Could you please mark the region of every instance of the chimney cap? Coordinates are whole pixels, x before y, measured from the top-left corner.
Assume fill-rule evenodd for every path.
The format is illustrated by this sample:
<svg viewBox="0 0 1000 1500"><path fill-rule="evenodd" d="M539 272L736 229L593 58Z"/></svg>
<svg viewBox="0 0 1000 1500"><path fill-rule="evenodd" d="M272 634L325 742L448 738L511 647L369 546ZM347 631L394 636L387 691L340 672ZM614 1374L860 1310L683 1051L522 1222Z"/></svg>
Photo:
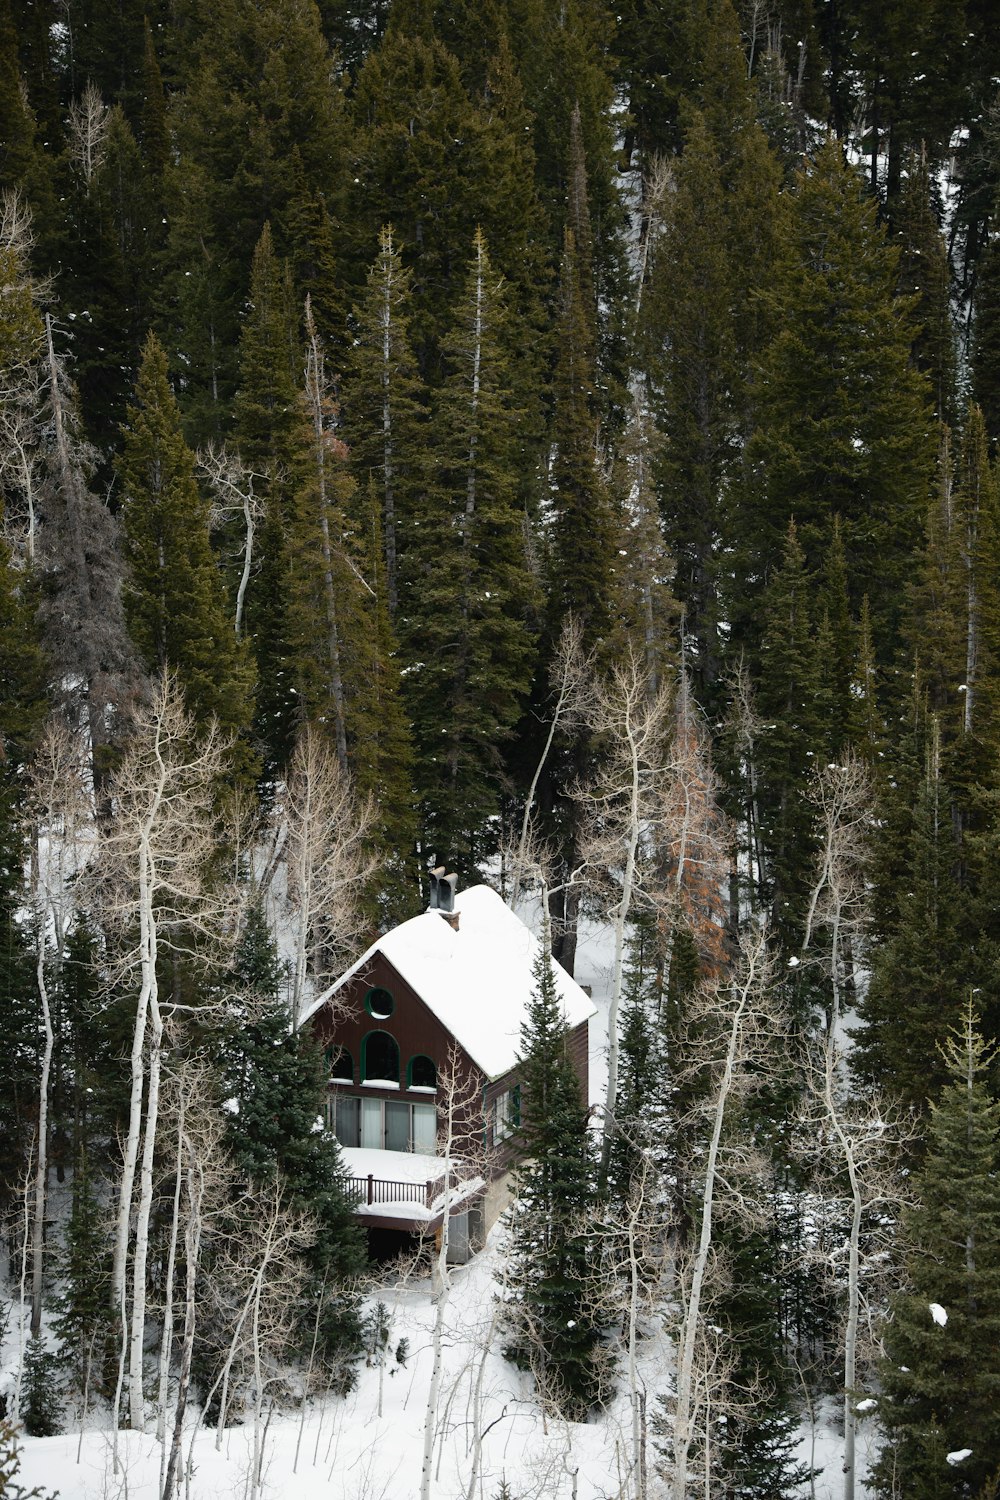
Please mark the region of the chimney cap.
<svg viewBox="0 0 1000 1500"><path fill-rule="evenodd" d="M429 873L430 891L429 910L439 910L444 913L454 912L454 900L458 877L456 873L445 874L445 865L434 867Z"/></svg>

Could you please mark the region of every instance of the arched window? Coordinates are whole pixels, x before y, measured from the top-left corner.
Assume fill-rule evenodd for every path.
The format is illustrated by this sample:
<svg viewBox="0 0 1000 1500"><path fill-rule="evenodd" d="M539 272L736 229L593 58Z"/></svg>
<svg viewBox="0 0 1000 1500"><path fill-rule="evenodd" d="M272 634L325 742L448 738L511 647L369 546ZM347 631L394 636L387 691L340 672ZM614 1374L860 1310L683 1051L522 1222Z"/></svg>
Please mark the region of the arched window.
<svg viewBox="0 0 1000 1500"><path fill-rule="evenodd" d="M354 1079L353 1059L348 1049L335 1045L331 1045L326 1050L330 1081L353 1083Z"/></svg>
<svg viewBox="0 0 1000 1500"><path fill-rule="evenodd" d="M365 997L365 1005L368 1012L374 1019L379 1020L387 1019L393 1015L395 1007L393 995L385 987L375 986L368 990Z"/></svg>
<svg viewBox="0 0 1000 1500"><path fill-rule="evenodd" d="M382 1081L399 1084L400 1061L398 1044L389 1033L382 1031L372 1031L366 1036L362 1044L362 1081Z"/></svg>
<svg viewBox="0 0 1000 1500"><path fill-rule="evenodd" d="M416 1055L410 1059L408 1067L408 1087L420 1089L436 1089L436 1070L434 1062L430 1057L423 1055Z"/></svg>

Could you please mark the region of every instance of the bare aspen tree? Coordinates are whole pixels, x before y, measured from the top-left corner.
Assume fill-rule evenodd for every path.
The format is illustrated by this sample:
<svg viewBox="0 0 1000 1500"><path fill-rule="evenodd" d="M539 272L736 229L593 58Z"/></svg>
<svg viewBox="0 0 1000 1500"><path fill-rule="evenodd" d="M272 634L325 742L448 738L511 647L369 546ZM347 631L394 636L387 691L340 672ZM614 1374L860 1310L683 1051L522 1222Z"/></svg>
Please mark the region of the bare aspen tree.
<svg viewBox="0 0 1000 1500"><path fill-rule="evenodd" d="M642 661L631 647L607 678L590 687L586 711L587 721L603 748L600 771L595 785L577 789L574 795L586 811L586 825L580 842L588 865L602 874L611 891L609 915L613 933L614 949L608 1020L608 1078L600 1170L601 1182L607 1179L618 1091L619 1017L622 996L627 924L647 872L643 846L654 811L660 779L664 775L669 699L665 689L651 696L648 677Z"/></svg>
<svg viewBox="0 0 1000 1500"><path fill-rule="evenodd" d="M591 1232L603 1240L602 1262L607 1271L601 1295L601 1311L609 1326L616 1324L623 1329L625 1342L625 1378L629 1407L629 1426L620 1492L621 1500L648 1500L650 1489L647 1459L648 1443L647 1390L639 1372L638 1349L646 1320L660 1308L670 1256L665 1219L661 1175L648 1141L636 1136L630 1140L635 1164L625 1202L603 1204ZM632 1127L619 1124L621 1134Z"/></svg>
<svg viewBox="0 0 1000 1500"><path fill-rule="evenodd" d="M853 982L851 971L866 913L866 870L872 815L871 776L862 762L850 756L841 764L829 764L815 773L809 793L817 814L819 845L816 874L808 905L802 960L821 966L828 990L824 1041L807 1065L808 1085L819 1110L821 1139L835 1166L848 1180L849 1225L847 1251L843 1384L844 1457L844 1500L854 1500L856 1483L857 1371L858 1344L862 1310L861 1259L863 1226L875 1206L899 1201L899 1186L889 1171L893 1143L899 1139L899 1129L887 1119L881 1104L853 1097L841 1032L845 987Z"/></svg>
<svg viewBox="0 0 1000 1500"><path fill-rule="evenodd" d="M165 673L155 686L151 703L137 712L132 742L114 781L116 820L103 832L96 864L97 896L123 947L118 971L137 985L130 1063L131 1085L121 1184L116 1212L111 1288L113 1308L121 1319L124 1340L126 1268L137 1168L140 1193L135 1218L133 1265L133 1298L128 1368L131 1425L141 1430L144 1420L142 1357L146 1308L146 1267L164 1030L158 962L169 953L185 951L194 940L217 940L233 895L227 887L209 892L205 870L218 838L212 805L224 768L225 744L213 728L199 745L176 681ZM114 1406L117 1422L123 1377L120 1371Z"/></svg>
<svg viewBox="0 0 1000 1500"><path fill-rule="evenodd" d="M218 1111L207 1106L211 1096L209 1080L202 1066L188 1064L176 1079L177 1145L177 1179L180 1185L175 1216L182 1218L184 1231L184 1311L177 1385L169 1450L164 1442L159 1500L171 1500L179 1481L184 1422L190 1390L198 1304L197 1290L203 1236L221 1199L228 1174L226 1161L221 1150L223 1127ZM165 1380L172 1341L165 1337L161 1371L161 1409L166 1412ZM172 1297L172 1276L168 1286L168 1303Z"/></svg>
<svg viewBox="0 0 1000 1500"><path fill-rule="evenodd" d="M771 975L765 928L760 926L743 935L737 967L731 976L703 989L692 1004L691 1029L687 1042L688 1066L700 1068L711 1080L701 1110L709 1129L702 1172L696 1240L685 1280L681 1325L678 1338L671 1488L672 1500L688 1500L689 1456L695 1434L696 1350L701 1324L703 1299L712 1251L716 1194L724 1161L724 1134L733 1106L762 1075L763 1064L778 1034L779 1018L769 990Z"/></svg>
<svg viewBox="0 0 1000 1500"><path fill-rule="evenodd" d="M697 947L703 973L710 978L720 973L729 955L722 896L731 834L719 804L719 782L712 765L709 732L691 692L688 673L681 667L672 706L670 753L665 775L661 776L652 832L657 878L650 882L650 897L667 935L664 954L663 989L669 989L677 924L685 924Z"/></svg>
<svg viewBox="0 0 1000 1500"><path fill-rule="evenodd" d="M35 846L32 862L32 902L35 928L36 978L44 1038L40 1073L32 1234L31 1335L37 1337L41 1328L45 1218L48 1174L48 1110L50 1075L54 1046L54 1031L46 969L50 958L58 978L75 907L73 885L91 851L92 804L87 790L81 744L61 719L52 719L48 725L32 765L30 795L35 832Z"/></svg>
<svg viewBox="0 0 1000 1500"><path fill-rule="evenodd" d="M639 259L635 278L636 294L634 314L634 328L638 330L650 258L663 227L675 181L673 165L668 157L655 153L649 159L643 180L639 249Z"/></svg>
<svg viewBox="0 0 1000 1500"><path fill-rule="evenodd" d="M95 176L103 163L111 112L110 107L104 104L99 91L93 83L88 81L80 98L71 104L69 110L69 145L71 158L89 190Z"/></svg>
<svg viewBox="0 0 1000 1500"><path fill-rule="evenodd" d="M238 452L213 442L197 453L198 470L204 475L212 494L212 523L216 526L225 525L231 517L239 517L242 524L242 541L239 549L242 559L240 580L237 589L235 605L234 628L237 639L242 637L245 599L254 562L254 546L257 527L265 513L264 496L255 490L255 483L267 477L264 473L253 469L242 460Z"/></svg>
<svg viewBox="0 0 1000 1500"><path fill-rule="evenodd" d="M420 1500L431 1500L433 1455L440 1419L442 1368L447 1312L452 1286L449 1262L452 1205L456 1197L461 1195L463 1182L481 1175L476 1169L483 1166L483 1161L475 1162L472 1157L483 1155L482 1148L475 1149L484 1129L478 1089L462 1070L458 1050L453 1046L438 1077L438 1146L443 1165L443 1217L437 1240L432 1272L432 1298L434 1305L434 1319L431 1338L432 1366L425 1408L420 1489Z"/></svg>
<svg viewBox="0 0 1000 1500"><path fill-rule="evenodd" d="M4 516L4 533L16 554L22 555L29 567L35 563L38 523L38 491L41 480L41 470L37 413L40 402L40 382L37 374L21 391L0 395L0 477L5 497ZM15 496L20 502L16 511L9 504Z"/></svg>
<svg viewBox="0 0 1000 1500"><path fill-rule="evenodd" d="M7 190L0 196L0 291L5 311L5 360L0 375L0 483L3 491L2 518L4 535L16 557L23 558L30 567L35 560L39 513L38 491L40 483L40 392L43 339L42 323L35 306L40 291L29 275L34 242L30 212L19 192Z"/></svg>
<svg viewBox="0 0 1000 1500"><path fill-rule="evenodd" d="M253 1438L252 1462L248 1490L253 1500L260 1492L263 1468L267 1393L272 1383L281 1378L281 1362L286 1359L297 1322L298 1306L309 1275L302 1254L317 1242L318 1226L313 1218L288 1206L284 1183L277 1176L271 1183L248 1186L234 1209L235 1230L219 1248L207 1291L215 1306L215 1315L228 1325L228 1337L221 1366L203 1404L207 1409L218 1396L219 1412L216 1428L216 1448L221 1448L226 1421L236 1395L250 1408ZM195 1428L188 1448L187 1469L191 1469L197 1433Z"/></svg>
<svg viewBox="0 0 1000 1500"><path fill-rule="evenodd" d="M372 818L371 804L357 805L350 782L328 741L317 727L306 724L298 734L290 765L283 811L286 893L294 941L291 1004L292 1019L296 1025L302 1012L308 979L319 981L333 973L358 936L362 922L360 903L363 885L377 867L364 846Z"/></svg>

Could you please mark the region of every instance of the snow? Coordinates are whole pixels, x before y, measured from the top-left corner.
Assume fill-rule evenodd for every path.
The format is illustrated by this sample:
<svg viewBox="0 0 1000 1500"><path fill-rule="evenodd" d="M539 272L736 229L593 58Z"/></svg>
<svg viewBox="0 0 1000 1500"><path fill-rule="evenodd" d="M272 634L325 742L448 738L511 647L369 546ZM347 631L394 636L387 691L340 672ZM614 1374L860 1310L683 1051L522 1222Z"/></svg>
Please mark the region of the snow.
<svg viewBox="0 0 1000 1500"><path fill-rule="evenodd" d="M948 1312L938 1303L935 1302L928 1305L931 1316L935 1324L942 1327L946 1325L948 1320Z"/></svg>
<svg viewBox="0 0 1000 1500"><path fill-rule="evenodd" d="M370 1175L377 1179L409 1183L424 1183L437 1181L444 1174L447 1164L446 1159L427 1154L383 1150L372 1148L342 1148L341 1153L349 1177L366 1178Z"/></svg>
<svg viewBox="0 0 1000 1500"><path fill-rule="evenodd" d="M482 884L459 893L454 900L460 923L457 932L438 911L427 911L381 936L351 968L303 1012L304 1023L381 952L403 980L419 995L489 1079L498 1078L518 1062L521 1030L534 987L533 968L541 946L533 933L492 889ZM555 964L556 989L567 1025L572 1029L595 1014L595 1006L576 981Z"/></svg>
<svg viewBox="0 0 1000 1500"><path fill-rule="evenodd" d="M628 1450L628 1407L622 1394L591 1424L566 1423L543 1418L534 1400L531 1378L502 1359L498 1331L491 1329L505 1262L503 1228L497 1226L485 1250L466 1266L453 1268L445 1331L442 1410L452 1413L442 1421L436 1451L441 1470L431 1490L436 1500L448 1500L468 1492L473 1424L483 1435L483 1478L475 1496L494 1496L504 1478L515 1495L545 1495L547 1500L603 1500L619 1493ZM407 1338L411 1352L402 1368L390 1359L382 1371L359 1366L357 1389L344 1398L318 1397L296 1412L290 1398L268 1425L262 1499L289 1494L297 1500L409 1500L419 1492L423 1431L432 1356L430 1337L435 1309L431 1279L413 1274L397 1283L385 1280L370 1295L387 1306L391 1322L389 1348ZM61 1500L104 1500L110 1496L157 1500L161 1449L153 1436L126 1432L120 1434L121 1473L112 1472L112 1440L99 1414L90 1416L82 1441L68 1412L69 1433L50 1439L24 1439L20 1483L59 1491ZM247 1500L253 1439L251 1423L227 1429L219 1452L212 1431L197 1427L194 1411L184 1447L196 1433L189 1500ZM803 1485L802 1500L839 1500L843 1493L841 1403L830 1397L803 1424L796 1457L821 1471L813 1487ZM578 938L577 973L594 987L597 1014L590 1028L592 1100L601 1099L605 1085L607 994L613 953L608 928L584 921ZM349 1175L422 1183L442 1175L444 1159L420 1154L348 1148L342 1152ZM646 1326L639 1348L639 1376L653 1397L668 1386L673 1354L667 1334L655 1320ZM864 1478L879 1441L875 1423L859 1427L856 1500L869 1500ZM482 1410L475 1422L473 1383L482 1366ZM398 1217L393 1205L372 1205L371 1216ZM4 1351L9 1357L17 1338L11 1326ZM421 1206L407 1203L408 1217Z"/></svg>
<svg viewBox="0 0 1000 1500"><path fill-rule="evenodd" d="M946 1461L950 1466L955 1466L961 1463L966 1459L971 1456L973 1450L969 1448L963 1448L946 1454Z"/></svg>
<svg viewBox="0 0 1000 1500"><path fill-rule="evenodd" d="M867 1398L856 1404L855 1411L859 1414L866 1414L878 1408L878 1402L873 1398Z"/></svg>

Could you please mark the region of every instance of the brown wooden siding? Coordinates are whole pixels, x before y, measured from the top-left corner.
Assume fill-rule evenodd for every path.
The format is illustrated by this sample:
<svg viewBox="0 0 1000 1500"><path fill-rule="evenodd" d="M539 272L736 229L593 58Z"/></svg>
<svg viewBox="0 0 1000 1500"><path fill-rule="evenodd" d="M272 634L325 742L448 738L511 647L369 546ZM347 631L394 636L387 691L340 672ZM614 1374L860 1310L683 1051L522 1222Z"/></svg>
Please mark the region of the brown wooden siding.
<svg viewBox="0 0 1000 1500"><path fill-rule="evenodd" d="M516 1135L496 1144L493 1139L493 1108L499 1096L520 1083L520 1069L517 1065L500 1077L490 1082L420 996L408 984L381 953L376 953L362 975L358 974L311 1020L315 1035L324 1047L341 1046L350 1052L353 1064L352 1083L330 1083L331 1100L338 1090L386 1100L437 1104L441 1132L444 1101L440 1081L455 1047L455 1070L463 1101L455 1117L455 1153L482 1161L487 1176L496 1177L508 1170L516 1155ZM400 1088L360 1088L361 1044L373 1030L385 1030L396 1040L400 1055ZM580 1082L582 1104L588 1104L588 1022L583 1022L571 1031L566 1045ZM407 1065L414 1056L430 1056L438 1073L439 1085L436 1094L406 1088ZM394 1000L393 1016L384 1020L373 1019L365 1007L365 996L374 987L387 988Z"/></svg>

